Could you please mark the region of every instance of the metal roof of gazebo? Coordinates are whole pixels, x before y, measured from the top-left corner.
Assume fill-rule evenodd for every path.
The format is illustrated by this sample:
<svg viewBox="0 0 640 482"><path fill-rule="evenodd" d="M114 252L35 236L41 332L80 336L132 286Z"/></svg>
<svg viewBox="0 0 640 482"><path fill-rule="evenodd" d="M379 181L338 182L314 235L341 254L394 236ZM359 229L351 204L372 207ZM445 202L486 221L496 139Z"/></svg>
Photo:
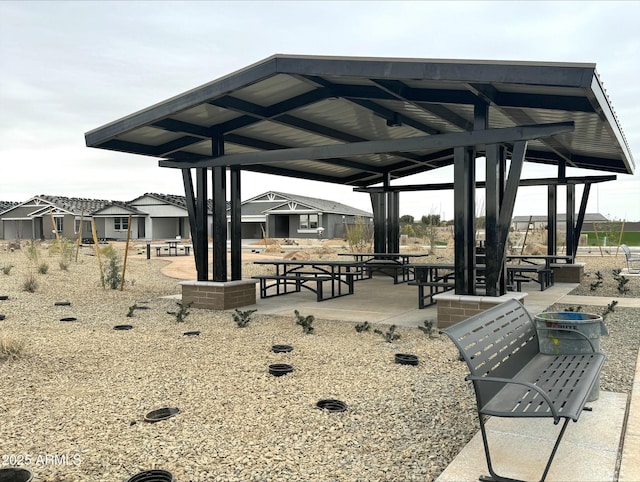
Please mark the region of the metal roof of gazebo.
<svg viewBox="0 0 640 482"><path fill-rule="evenodd" d="M383 181L385 177L397 178L453 164L453 148L428 139L435 134L449 134L463 137L474 129L474 106L480 103L488 106L488 129L505 129L533 125L573 122L576 129L549 138L530 140L525 160L546 163L566 162L566 166L633 174L634 162L618 121L593 64L567 63L327 57L276 55L243 69L94 130L86 134L87 146L157 157L178 162L160 164L175 167L226 165L241 165L242 169L357 186L367 186ZM224 135L224 158L207 162L213 156L211 139L213 134ZM269 156L256 154L298 148L284 157L277 152ZM407 138L416 141L409 146Z"/></svg>
<svg viewBox="0 0 640 482"><path fill-rule="evenodd" d="M277 55L84 134L87 146L157 157L160 166L181 169L187 198L199 281L208 281L206 204L208 187L206 173L210 171L214 201L213 226L213 281L226 282L226 169L231 170L231 251L232 281L241 279L240 171L252 171L350 185L371 195L376 231L374 242L377 251L396 252L399 247L398 196L401 190L445 188L454 190L456 294L476 294L474 250L475 188L486 187L487 248L486 271L486 294L504 293L504 252L518 185L547 185L549 226L555 226L557 185L567 186L567 254L574 255L591 183L613 180L616 176L566 177L567 167L633 175L635 164L620 125L593 63L569 63L336 57ZM453 183L444 185L399 186L392 181L453 164ZM558 166L557 178L521 180L522 164L527 161ZM578 221L574 223L575 184L585 184ZM475 159L486 157L486 181L475 182ZM549 230L549 255L556 250L555 230ZM192 169L196 172L196 194L191 177Z"/></svg>

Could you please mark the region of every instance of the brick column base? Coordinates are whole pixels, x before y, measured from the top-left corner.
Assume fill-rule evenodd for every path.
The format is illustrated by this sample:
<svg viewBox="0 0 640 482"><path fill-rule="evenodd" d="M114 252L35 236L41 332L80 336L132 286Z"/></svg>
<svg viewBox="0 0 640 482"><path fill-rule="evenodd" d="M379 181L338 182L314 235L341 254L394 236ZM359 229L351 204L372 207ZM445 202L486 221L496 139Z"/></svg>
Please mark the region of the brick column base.
<svg viewBox="0 0 640 482"><path fill-rule="evenodd" d="M554 276L554 282L576 283L580 283L583 276L585 263L566 264L560 263L555 263L551 265Z"/></svg>
<svg viewBox="0 0 640 482"><path fill-rule="evenodd" d="M486 310L509 299L516 299L524 303L524 299L526 293L514 292L498 297L463 295L458 295L447 293L443 293L433 296L437 303L437 325L438 329L443 329L466 319L476 314Z"/></svg>
<svg viewBox="0 0 640 482"><path fill-rule="evenodd" d="M219 310L226 310L256 304L256 286L257 280L239 280L237 281L220 282L206 281L184 281L179 284L182 286L182 300L183 304L192 303L190 307L197 308Z"/></svg>

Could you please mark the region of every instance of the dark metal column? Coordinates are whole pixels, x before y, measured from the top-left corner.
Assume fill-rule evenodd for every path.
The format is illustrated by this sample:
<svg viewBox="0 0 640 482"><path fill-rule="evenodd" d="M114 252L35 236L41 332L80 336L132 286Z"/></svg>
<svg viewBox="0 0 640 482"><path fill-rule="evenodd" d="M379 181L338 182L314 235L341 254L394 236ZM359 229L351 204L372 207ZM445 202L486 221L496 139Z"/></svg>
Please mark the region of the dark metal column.
<svg viewBox="0 0 640 482"><path fill-rule="evenodd" d="M475 155L474 148L459 147L454 149L454 250L455 272L455 294L475 294Z"/></svg>
<svg viewBox="0 0 640 482"><path fill-rule="evenodd" d="M213 281L222 282L227 282L227 234L226 211L226 170L225 166L217 166L212 168L213 213L213 232L212 236L213 240ZM218 157L224 155L224 139L222 135L215 134L212 138L212 157Z"/></svg>
<svg viewBox="0 0 640 482"><path fill-rule="evenodd" d="M574 235L575 198L575 184L567 184L566 187L566 255L571 256L575 256Z"/></svg>
<svg viewBox="0 0 640 482"><path fill-rule="evenodd" d="M527 141L517 141L514 145L511 157L511 163L505 185L503 196L501 203L498 226L498 231L499 235L498 240L498 252L504 252L505 250L514 209L517 192L519 185L527 147Z"/></svg>
<svg viewBox="0 0 640 482"><path fill-rule="evenodd" d="M575 257L577 253L579 244L579 240L585 217L588 201L590 191L591 183L585 183L582 197L574 232L574 247L575 247L572 261L575 261Z"/></svg>
<svg viewBox="0 0 640 482"><path fill-rule="evenodd" d="M557 254L557 184L550 184L548 187L547 228L547 255L553 255Z"/></svg>
<svg viewBox="0 0 640 482"><path fill-rule="evenodd" d="M231 200L230 198L231 206L231 280L242 280L242 240L241 217L241 169L237 166L231 167Z"/></svg>
<svg viewBox="0 0 640 482"><path fill-rule="evenodd" d="M387 248L386 252L394 253L398 253L400 250L399 203L399 192L386 192L387 198Z"/></svg>
<svg viewBox="0 0 640 482"><path fill-rule="evenodd" d="M501 280L504 268L504 251L498 252L499 241L498 236L498 227L500 203L503 192L503 178L500 167L502 158L504 154L504 148L495 144L486 146L486 184L485 188L486 206L486 240L485 244L486 284L486 295L491 296L499 296L504 294L499 282Z"/></svg>
<svg viewBox="0 0 640 482"><path fill-rule="evenodd" d="M196 266L198 281L209 281L208 262L208 215L207 200L208 196L207 175L207 168L196 168L196 185L197 189L196 198L196 238L194 242L194 257L197 252Z"/></svg>
<svg viewBox="0 0 640 482"><path fill-rule="evenodd" d="M370 196L372 205L374 225L374 252L386 252L386 193L370 193Z"/></svg>
<svg viewBox="0 0 640 482"><path fill-rule="evenodd" d="M193 183L190 169L181 169L185 194L185 198L189 221L192 245L193 245L194 258L196 261L196 267L198 266L197 259L198 259L197 244L194 238L197 232L197 222L195 198L193 187Z"/></svg>

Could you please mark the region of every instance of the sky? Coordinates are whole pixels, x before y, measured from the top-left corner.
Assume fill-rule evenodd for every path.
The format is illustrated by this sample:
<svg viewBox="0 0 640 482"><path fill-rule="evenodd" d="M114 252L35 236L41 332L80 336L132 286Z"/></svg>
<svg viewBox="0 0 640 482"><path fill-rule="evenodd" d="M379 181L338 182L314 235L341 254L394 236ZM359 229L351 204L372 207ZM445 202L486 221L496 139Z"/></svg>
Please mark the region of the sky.
<svg viewBox="0 0 640 482"><path fill-rule="evenodd" d="M139 1L0 1L0 201L23 202L40 194L126 201L148 192L185 195L179 170L158 167L158 159L85 147L84 133L276 54L549 61L594 63L623 129L636 165L640 162L640 1L465 2L337 1L310 2ZM371 211L368 194L355 193L351 187L244 172L242 178L242 200L273 190L328 199ZM640 167L631 175L619 175L616 181L593 185L587 212L598 212L615 220L640 221ZM453 219L453 191L401 193L399 214L419 217L439 213L443 219ZM514 215L546 215L546 188L520 188ZM526 162L522 178L556 176L557 169ZM452 182L452 172L446 169L429 178L430 182ZM594 171L567 169L568 176L611 174ZM427 182L419 175L402 179L403 184ZM564 212L564 190L559 189L558 212ZM582 187L577 187L577 207Z"/></svg>

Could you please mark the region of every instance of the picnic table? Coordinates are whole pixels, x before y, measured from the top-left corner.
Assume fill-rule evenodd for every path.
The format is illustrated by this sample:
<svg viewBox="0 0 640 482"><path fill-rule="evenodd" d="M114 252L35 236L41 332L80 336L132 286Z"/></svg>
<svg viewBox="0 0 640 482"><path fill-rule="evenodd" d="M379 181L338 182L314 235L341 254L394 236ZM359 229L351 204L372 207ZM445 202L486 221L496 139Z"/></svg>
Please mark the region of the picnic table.
<svg viewBox="0 0 640 482"><path fill-rule="evenodd" d="M528 277L526 273L532 273L536 276L532 280L540 284L540 290L542 291L554 284L554 276L553 265L559 261L563 261L566 265L572 261L574 257L566 255L506 255L506 263L513 263L507 265L511 270L512 275L517 276L521 281ZM516 260L519 264L513 264Z"/></svg>
<svg viewBox="0 0 640 482"><path fill-rule="evenodd" d="M408 282L414 279L414 272L410 265L412 259L420 257L428 256L427 254L413 253L339 253L338 256L349 256L353 257L356 263L362 263L369 279L375 271L393 278L395 284L403 282Z"/></svg>
<svg viewBox="0 0 640 482"><path fill-rule="evenodd" d="M180 251L184 252L184 255L190 255L191 244L181 244L181 240L170 239L168 240L164 240L162 244L155 244L150 246L156 250L156 256L161 256L165 251L170 256L178 256Z"/></svg>
<svg viewBox="0 0 640 482"><path fill-rule="evenodd" d="M433 295L451 290L455 288L455 264L410 264L409 267L414 271L414 280L408 282L409 285L418 286L418 307L421 309L434 304ZM429 290L425 293L425 288Z"/></svg>
<svg viewBox="0 0 640 482"><path fill-rule="evenodd" d="M345 261L307 260L257 260L253 264L273 266L275 272L271 274L257 275L251 277L260 281L260 297L265 298L295 292L300 292L302 287L316 293L318 301L354 294L354 281L356 277L362 275L362 263Z"/></svg>

